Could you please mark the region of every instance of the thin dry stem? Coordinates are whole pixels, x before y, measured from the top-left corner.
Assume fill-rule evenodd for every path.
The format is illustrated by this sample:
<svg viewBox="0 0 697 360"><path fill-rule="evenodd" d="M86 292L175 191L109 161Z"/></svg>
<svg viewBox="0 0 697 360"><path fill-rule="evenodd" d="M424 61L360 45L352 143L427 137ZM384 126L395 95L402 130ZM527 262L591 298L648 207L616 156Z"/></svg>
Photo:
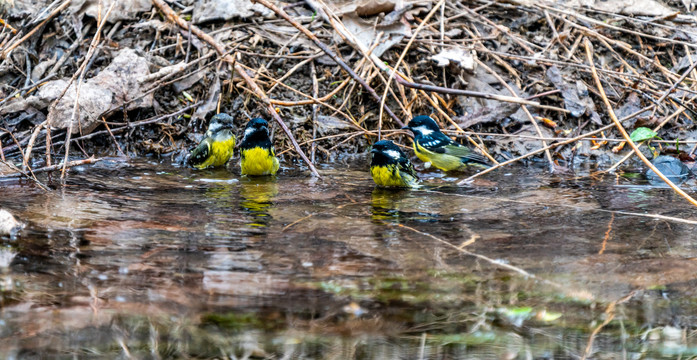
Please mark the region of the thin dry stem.
<svg viewBox="0 0 697 360"><path fill-rule="evenodd" d="M611 118L617 128L636 154L642 161L648 167L653 171L670 187L677 193L695 206L697 206L697 201L678 187L655 167L639 150L637 146L631 139L629 135L616 116L612 107L606 95L601 82L595 69L590 41L587 38L584 43L587 59L591 67L592 74L607 110L608 114Z"/></svg>

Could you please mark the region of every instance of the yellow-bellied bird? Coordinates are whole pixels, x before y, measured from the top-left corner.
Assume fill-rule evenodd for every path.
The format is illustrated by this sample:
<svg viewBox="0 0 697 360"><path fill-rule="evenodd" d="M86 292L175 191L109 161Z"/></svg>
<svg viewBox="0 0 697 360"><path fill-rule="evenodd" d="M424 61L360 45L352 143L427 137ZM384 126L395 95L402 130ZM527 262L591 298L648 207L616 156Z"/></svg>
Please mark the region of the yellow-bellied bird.
<svg viewBox="0 0 697 360"><path fill-rule="evenodd" d="M418 177L410 161L397 145L388 140L382 140L373 144L371 151L372 155L370 170L371 175L375 183L381 187L412 187L417 185Z"/></svg>
<svg viewBox="0 0 697 360"><path fill-rule="evenodd" d="M462 170L467 166L477 166L486 168L490 167L490 162L484 156L474 152L469 148L454 141L441 132L440 128L434 120L428 116L421 115L413 118L404 129L409 129L414 135L413 148L418 158L444 171Z"/></svg>
<svg viewBox="0 0 697 360"><path fill-rule="evenodd" d="M241 157L241 171L242 175L250 175L254 176L261 175L275 175L279 168L279 161L275 154L274 147L269 137L268 124L266 120L260 118L256 118L249 121L246 126L240 147Z"/></svg>
<svg viewBox="0 0 697 360"><path fill-rule="evenodd" d="M233 118L225 113L221 113L214 116L211 120L207 131L203 139L196 148L192 151L188 161L191 166L200 169L211 167L224 166L233 155L235 143L235 136L233 132Z"/></svg>

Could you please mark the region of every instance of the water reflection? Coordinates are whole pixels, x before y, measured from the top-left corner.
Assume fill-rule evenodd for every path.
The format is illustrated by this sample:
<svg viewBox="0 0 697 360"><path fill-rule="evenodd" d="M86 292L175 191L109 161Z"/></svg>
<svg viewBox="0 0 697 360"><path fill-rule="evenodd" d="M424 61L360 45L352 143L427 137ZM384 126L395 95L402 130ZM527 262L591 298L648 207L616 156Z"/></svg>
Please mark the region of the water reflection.
<svg viewBox="0 0 697 360"><path fill-rule="evenodd" d="M377 188L376 186L371 195L371 217L375 222L380 223L387 221L399 223L402 217L399 208L399 202L409 196L409 190L395 189L391 189Z"/></svg>
<svg viewBox="0 0 697 360"><path fill-rule="evenodd" d="M394 189L385 189L376 187L371 194L371 219L375 225L375 239L386 246L390 247L398 245L401 237L400 232L396 227L387 225L394 224L400 224L404 222L405 218L405 213L400 210L400 202L410 196L410 190Z"/></svg>
<svg viewBox="0 0 697 360"><path fill-rule="evenodd" d="M250 216L251 220L247 225L251 227L260 228L264 228L268 226L272 218L269 212L273 207L273 199L278 195L278 185L275 177L248 177L242 179L239 185L240 203L240 208Z"/></svg>
<svg viewBox="0 0 697 360"><path fill-rule="evenodd" d="M403 191L375 189L366 171L337 171L316 184L301 178L238 178L226 171L188 171L161 164L133 163L118 170L106 167L73 174L64 195L6 191L0 203L29 224L17 239L0 240L0 358L102 357L107 358L327 358L404 359L583 358L593 328L607 319L608 304L637 289L632 298L617 304L615 319L599 332L590 357L606 352L609 358L648 358L697 355L697 341L692 334L697 267L693 224L608 213L613 210L692 216L692 209L662 189L636 190L617 187L613 181L558 183L521 171L497 178L496 190L474 187ZM531 280L472 256L466 256L435 238L536 274ZM564 293L540 280L565 285ZM361 312L347 312L347 305L355 303Z"/></svg>

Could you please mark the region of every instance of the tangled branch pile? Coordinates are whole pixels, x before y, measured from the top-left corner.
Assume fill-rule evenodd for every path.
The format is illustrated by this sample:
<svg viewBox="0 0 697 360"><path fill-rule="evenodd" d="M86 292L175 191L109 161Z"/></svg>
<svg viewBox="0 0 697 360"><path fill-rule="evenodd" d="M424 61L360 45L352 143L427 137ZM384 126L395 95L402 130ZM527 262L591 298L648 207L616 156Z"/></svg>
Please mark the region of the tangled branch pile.
<svg viewBox="0 0 697 360"><path fill-rule="evenodd" d="M39 1L16 0L4 3L0 11L0 111L1 175L25 168L55 166L56 158L82 157L124 154L135 157L153 153L181 161L191 146L199 140L210 116L218 111L232 114L238 127L254 116L271 117L270 110L279 114L278 125L287 125L289 136L275 135L278 152L291 159L304 152L311 162L327 162L364 152L380 135L408 145L407 137L398 129L414 115L430 114L455 136L468 137L468 141L499 161L532 156L559 169L593 158L595 164L610 165L628 153L608 114L585 52L586 39L592 44L595 65L609 102L625 128L651 127L667 141L663 151L679 152L685 161L693 152L680 146L694 139L693 102L696 93L697 29L690 2L646 0L591 1L513 0L506 2L479 1L311 0L296 3L193 0L168 1L173 13L168 15L161 0L111 0Z"/></svg>

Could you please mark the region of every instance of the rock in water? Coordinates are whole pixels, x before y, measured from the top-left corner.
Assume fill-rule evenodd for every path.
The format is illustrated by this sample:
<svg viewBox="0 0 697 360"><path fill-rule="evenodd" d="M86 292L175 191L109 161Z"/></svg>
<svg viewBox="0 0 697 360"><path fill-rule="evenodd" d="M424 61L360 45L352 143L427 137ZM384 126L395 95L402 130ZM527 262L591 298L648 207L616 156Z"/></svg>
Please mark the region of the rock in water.
<svg viewBox="0 0 697 360"><path fill-rule="evenodd" d="M21 222L17 221L11 213L3 209L0 209L0 236L8 235L13 236L17 234L24 226Z"/></svg>
<svg viewBox="0 0 697 360"><path fill-rule="evenodd" d="M686 180L690 173L690 170L678 159L674 157L662 155L654 159L652 163L659 171L674 183L679 184ZM653 185L659 185L664 183L653 170L649 169L646 175L649 181Z"/></svg>

